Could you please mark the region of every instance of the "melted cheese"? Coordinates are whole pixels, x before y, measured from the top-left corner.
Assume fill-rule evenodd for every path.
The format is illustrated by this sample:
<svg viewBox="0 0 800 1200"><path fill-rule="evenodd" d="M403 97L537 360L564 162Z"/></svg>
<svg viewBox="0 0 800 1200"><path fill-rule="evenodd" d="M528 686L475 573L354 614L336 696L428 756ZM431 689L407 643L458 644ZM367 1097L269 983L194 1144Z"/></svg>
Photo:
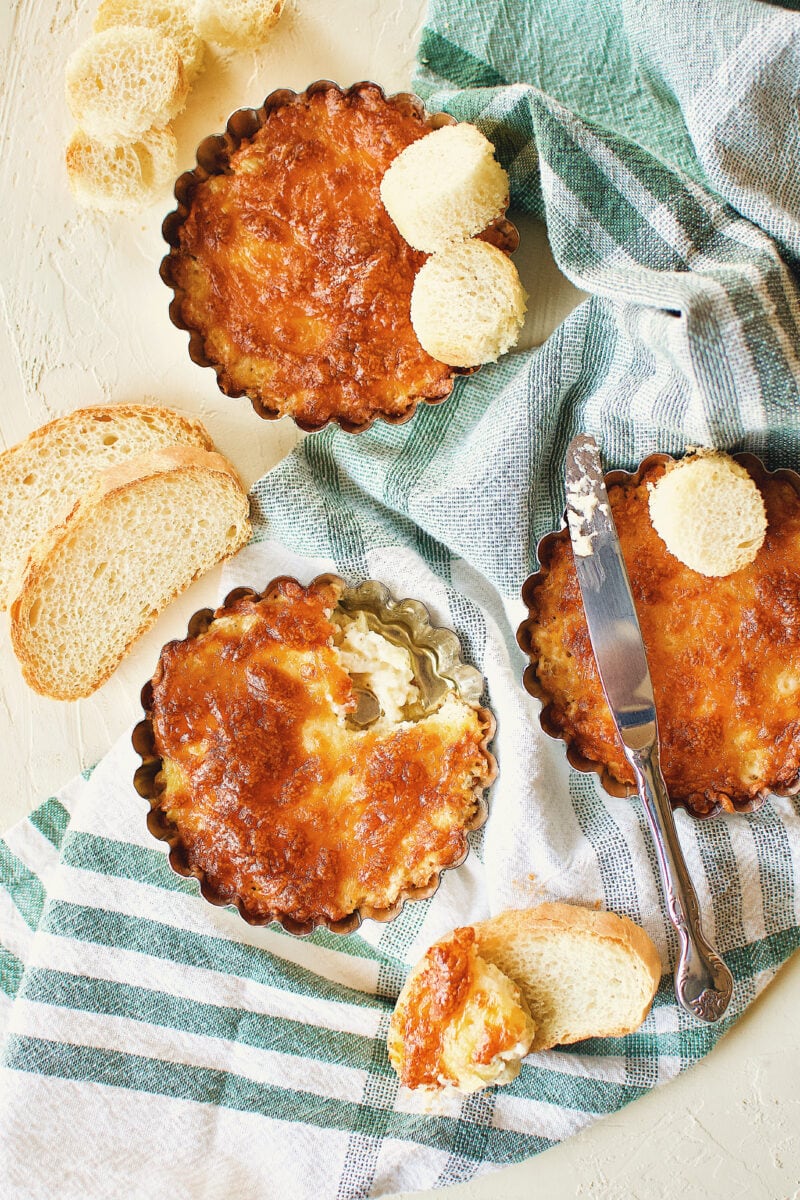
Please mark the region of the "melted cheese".
<svg viewBox="0 0 800 1200"><path fill-rule="evenodd" d="M466 850L465 828L470 825L488 771L481 715L453 694L437 712L418 722L360 730L348 726L342 716L354 707L351 679L339 662L329 615L339 596L330 584L305 587L284 579L263 599L242 598L220 613L205 633L164 647L154 681L151 718L165 786L158 803L178 832L189 862L224 901L241 900L248 914L262 920L281 914L300 922L337 921L358 910L386 910L405 889L426 886L442 868L459 862Z"/></svg>
<svg viewBox="0 0 800 1200"><path fill-rule="evenodd" d="M379 188L384 171L402 149L429 132L422 118L392 105L372 86L348 98L333 90L273 110L260 130L231 155L229 172L206 179L197 189L170 264L184 323L201 334L206 356L216 366L223 391L249 395L266 408L318 426L333 417L360 425L380 413L398 417L410 411L417 399L445 397L451 389L451 370L422 351L410 322L410 298L415 275L426 258L404 242L380 201Z"/></svg>
<svg viewBox="0 0 800 1200"><path fill-rule="evenodd" d="M705 813L719 803L730 810L771 788L792 785L800 769L800 496L786 481L767 477L760 484L768 515L768 535L754 562L730 577L710 578L696 573L669 554L650 523L648 486L663 474L663 466L652 466L638 485L612 485L609 494L647 651L659 722L662 766L671 797ZM534 594L531 626L531 658L547 701L549 723L590 762L605 765L616 780L633 786L634 779L612 721L595 666L567 536L556 541L553 555Z"/></svg>
<svg viewBox="0 0 800 1200"><path fill-rule="evenodd" d="M490 1085L507 1083L517 1076L521 1059L528 1051L536 1029L518 987L492 964L483 960L476 952L476 936L472 927L464 927L431 947L412 971L400 995L391 1023L388 1041L389 1057L403 1084L410 1088L452 1088L469 1093Z"/></svg>

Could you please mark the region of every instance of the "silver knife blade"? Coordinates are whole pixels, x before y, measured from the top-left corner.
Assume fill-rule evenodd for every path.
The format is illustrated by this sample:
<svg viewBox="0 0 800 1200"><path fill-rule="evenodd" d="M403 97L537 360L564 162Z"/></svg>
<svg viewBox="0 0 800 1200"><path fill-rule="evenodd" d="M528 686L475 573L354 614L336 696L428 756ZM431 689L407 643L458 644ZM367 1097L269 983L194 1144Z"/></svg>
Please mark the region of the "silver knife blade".
<svg viewBox="0 0 800 1200"><path fill-rule="evenodd" d="M579 434L569 445L566 458L566 495L567 517L576 569L591 641L602 685L622 741L630 750L640 750L657 741L657 725L653 690L644 646L629 580L603 478L602 464L594 438Z"/></svg>

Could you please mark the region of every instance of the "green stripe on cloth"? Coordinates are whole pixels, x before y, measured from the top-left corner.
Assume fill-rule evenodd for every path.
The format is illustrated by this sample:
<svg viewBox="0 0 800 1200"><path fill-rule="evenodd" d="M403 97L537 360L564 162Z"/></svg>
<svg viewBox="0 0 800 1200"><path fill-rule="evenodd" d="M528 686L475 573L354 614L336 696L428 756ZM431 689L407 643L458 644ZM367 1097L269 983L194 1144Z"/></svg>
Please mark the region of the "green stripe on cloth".
<svg viewBox="0 0 800 1200"><path fill-rule="evenodd" d="M590 294L541 345L509 354L457 383L450 398L399 426L377 423L356 437L331 427L308 438L252 488L253 544L225 572L231 586L285 572L310 576L321 558L349 578L375 575L398 597L415 596L460 637L465 654L485 675L500 769L485 829L472 836L470 857L427 901L407 905L396 920L342 939L321 929L298 948L284 933L260 935L204 904L194 884L172 873L162 847L143 846L142 803L119 782L131 777L130 741L64 796L81 832L71 832L67 811L51 800L12 844L64 871L46 902L38 876L7 853L0 870L32 936L13 913L20 946L33 945L27 970L10 938L2 961L9 1030L3 1053L19 1095L63 1096L65 1088L41 1080L60 1076L89 1121L105 1102L82 1081L219 1108L259 1169L274 1170L288 1141L297 1200L352 1200L468 1180L486 1168L539 1152L702 1059L800 943L798 800L773 799L760 814L680 826L737 985L729 1014L716 1026L701 1025L677 1008L671 976L677 941L663 910L657 862L640 804L605 797L594 778L569 772L562 747L545 738L520 680L525 663L515 640L521 583L536 561L537 538L559 525L564 506L563 465L567 442L580 430L598 438L607 467L633 467L654 449L680 454L691 443L755 451L773 468L800 460L800 229L784 216L800 209L800 142L793 141L800 26L768 6L733 0L585 3L432 0L420 45L417 83L429 102L483 128L509 172L512 207L545 220L552 253L564 274ZM666 971L646 1023L627 1037L596 1039L527 1058L513 1084L427 1109L403 1092L387 1058L386 1037L393 1001L419 952L449 929L548 896L602 903L642 922L658 942ZM759 142L783 147L780 164L752 152ZM24 1113L26 1130L47 1118L33 1103ZM185 1182L172 1176L156 1184L173 1192ZM700 59L685 53L694 39L705 47ZM229 1042L242 1047L226 1071ZM771 45L771 64L751 50Z"/></svg>
<svg viewBox="0 0 800 1200"><path fill-rule="evenodd" d="M11 850L4 841L0 841L0 877L14 904L29 928L36 930L44 907L46 895L42 882Z"/></svg>
<svg viewBox="0 0 800 1200"><path fill-rule="evenodd" d="M30 816L30 821L52 844L56 849L60 848L68 826L70 818L68 811L56 797L51 797L36 809Z"/></svg>
<svg viewBox="0 0 800 1200"><path fill-rule="evenodd" d="M28 970L20 995L30 1002L125 1018L139 1022L209 1037L241 1042L254 1047L366 1071L376 1069L385 1074L392 1074L387 1054L376 1063L374 1052L375 1039L240 1008L212 1004L145 987L43 968Z"/></svg>
<svg viewBox="0 0 800 1200"><path fill-rule="evenodd" d="M42 927L48 933L101 946L115 947L244 978L299 995L375 1009L391 1007L390 1000L334 983L263 949L235 942L223 937L197 933L164 923L122 913L54 900L48 907Z"/></svg>
<svg viewBox="0 0 800 1200"><path fill-rule="evenodd" d="M8 1070L34 1073L163 1095L203 1104L214 1103L227 1108L267 1115L274 1120L349 1131L357 1124L359 1110L366 1106L262 1083L235 1074L116 1051L76 1045L12 1034L7 1039L4 1065ZM452 1145L460 1130L460 1121L440 1116L417 1116L390 1111L385 1127L385 1136L434 1147ZM548 1148L553 1144L548 1138L525 1135L512 1130L494 1129L490 1154L483 1161L510 1162Z"/></svg>
<svg viewBox="0 0 800 1200"><path fill-rule="evenodd" d="M18 993L24 970L24 965L21 960L5 947L0 944L0 991L8 997L13 997Z"/></svg>

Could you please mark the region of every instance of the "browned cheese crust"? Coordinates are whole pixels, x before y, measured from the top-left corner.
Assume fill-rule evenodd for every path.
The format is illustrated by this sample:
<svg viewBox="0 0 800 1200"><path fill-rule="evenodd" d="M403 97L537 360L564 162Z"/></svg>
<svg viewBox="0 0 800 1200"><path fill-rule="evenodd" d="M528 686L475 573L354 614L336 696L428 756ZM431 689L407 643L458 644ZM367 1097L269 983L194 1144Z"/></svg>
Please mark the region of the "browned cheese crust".
<svg viewBox="0 0 800 1200"><path fill-rule="evenodd" d="M311 94L271 111L259 131L230 155L230 171L199 184L171 260L171 280L178 290L182 323L201 334L207 359L217 367L220 387L231 394L247 394L265 409L291 415L308 426L320 426L333 417L359 426L380 413L396 418L412 410L417 400L443 398L451 389L451 370L428 355L419 345L410 321L410 298L414 277L426 257L407 246L380 202L379 184L385 170L400 151L429 131L422 116L395 107L372 85L346 96L334 89Z"/></svg>
<svg viewBox="0 0 800 1200"><path fill-rule="evenodd" d="M710 578L692 571L668 552L650 522L647 485L663 475L663 463L648 467L639 481L610 486L609 497L629 575L652 676L661 740L661 761L671 798L702 814L720 804L728 811L774 788L791 787L800 772L800 497L787 480L766 476L759 484L766 505L768 526L765 542L752 565L726 577ZM531 619L526 626L532 664L545 697L547 725L590 763L604 765L615 780L633 786L634 777L617 734L600 683L586 625L569 537L555 538L553 552L531 597Z"/></svg>
<svg viewBox="0 0 800 1200"><path fill-rule="evenodd" d="M356 911L387 910L406 889L427 885L441 869L460 861L466 850L465 830L474 816L487 771L484 719L464 703L456 720L444 721L436 713L414 724L381 730L349 728L343 714L355 706L350 678L337 659L330 615L339 595L333 584L316 582L306 588L287 578L276 582L264 597L241 597L219 611L205 633L165 646L153 681L151 717L164 787L156 803L177 833L186 868L204 879L215 900L237 903L245 916L258 922L285 916L298 923L342 920Z"/></svg>

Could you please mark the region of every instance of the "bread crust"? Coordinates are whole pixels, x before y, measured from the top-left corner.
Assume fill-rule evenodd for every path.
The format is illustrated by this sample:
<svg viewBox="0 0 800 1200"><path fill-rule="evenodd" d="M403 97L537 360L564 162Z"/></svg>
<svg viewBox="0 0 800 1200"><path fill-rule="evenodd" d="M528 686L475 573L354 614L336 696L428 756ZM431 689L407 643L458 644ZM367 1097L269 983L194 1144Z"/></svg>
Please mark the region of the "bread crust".
<svg viewBox="0 0 800 1200"><path fill-rule="evenodd" d="M141 454L99 472L94 481L61 521L52 526L31 550L18 594L10 607L12 645L27 683L37 692L55 699L73 700L89 695L106 681L134 642L153 625L162 611L188 586L214 565L235 553L250 537L249 500L234 467L220 454L188 446L168 446ZM46 569L51 556L66 543L77 528L113 497L155 477L187 472L197 476L214 474L223 477L229 486L232 499L232 523L241 525L240 537L221 558L214 556L198 568L188 582L173 590L161 604L132 627L130 636L115 661L95 673L85 685L60 686L47 680L29 636L31 611L45 583Z"/></svg>
<svg viewBox="0 0 800 1200"><path fill-rule="evenodd" d="M503 971L504 947L512 944L546 938L551 935L576 934L616 943L628 954L639 960L649 984L640 1015L630 1024L619 1024L594 1036L623 1036L639 1027L648 1014L662 974L662 968L658 951L648 934L629 918L614 913L561 902L547 902L533 908L507 911L474 926L479 954ZM547 1027L538 1023L531 1048L532 1052L548 1049L557 1044L570 1044L586 1037L583 1033L554 1042L545 1036ZM527 999L526 979L513 977ZM535 1006L530 1007L536 1021Z"/></svg>
<svg viewBox="0 0 800 1200"><path fill-rule="evenodd" d="M172 410L155 405L120 404L85 407L55 419L35 430L15 446L0 454L0 540L3 544L4 563L0 573L0 610L7 608L17 591L28 554L50 524L65 517L80 484L81 491L87 486L80 479L90 473L76 462L79 452L74 443L85 436L91 441L93 455L99 450L98 437L104 432L120 435L125 426L133 424L129 432L135 443L152 437L144 428L152 424L158 430L152 441L189 443L209 452L214 449L210 436L200 421ZM26 495L25 476L38 473L53 478L60 488L67 488L55 502L38 494ZM92 473L103 469L101 463L91 467ZM65 447L72 451L65 457L60 456Z"/></svg>

